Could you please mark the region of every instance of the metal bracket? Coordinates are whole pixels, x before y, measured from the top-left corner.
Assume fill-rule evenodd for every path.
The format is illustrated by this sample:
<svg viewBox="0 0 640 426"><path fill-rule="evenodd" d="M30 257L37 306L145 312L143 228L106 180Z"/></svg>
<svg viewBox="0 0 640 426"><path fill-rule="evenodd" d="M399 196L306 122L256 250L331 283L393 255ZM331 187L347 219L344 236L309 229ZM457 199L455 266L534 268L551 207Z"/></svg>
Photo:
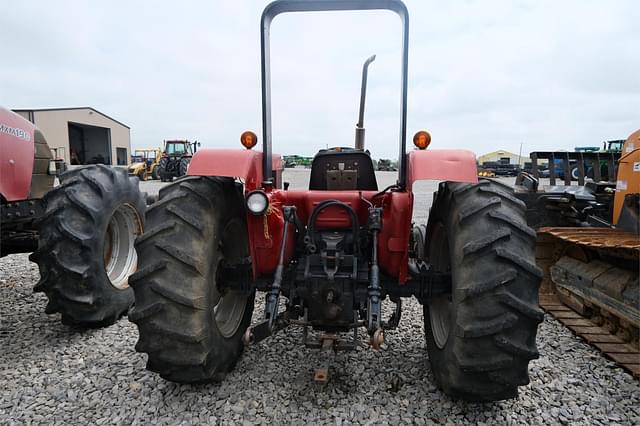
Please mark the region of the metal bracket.
<svg viewBox="0 0 640 426"><path fill-rule="evenodd" d="M327 383L329 378L329 367L331 362L335 356L336 350L336 346L338 339L338 335L331 333L323 333L320 337L321 346L320 350L320 354L323 359L321 367L316 369L314 375L314 382L325 385Z"/></svg>
<svg viewBox="0 0 640 426"><path fill-rule="evenodd" d="M31 200L26 200L7 203L2 205L0 220L4 226L12 222L22 222L32 220L41 217L44 212L44 205L41 199L29 199Z"/></svg>
<svg viewBox="0 0 640 426"><path fill-rule="evenodd" d="M391 315L388 321L383 323L383 329L388 330L397 328L400 322L402 310L402 301L399 297L396 302L394 300L396 306L394 311Z"/></svg>

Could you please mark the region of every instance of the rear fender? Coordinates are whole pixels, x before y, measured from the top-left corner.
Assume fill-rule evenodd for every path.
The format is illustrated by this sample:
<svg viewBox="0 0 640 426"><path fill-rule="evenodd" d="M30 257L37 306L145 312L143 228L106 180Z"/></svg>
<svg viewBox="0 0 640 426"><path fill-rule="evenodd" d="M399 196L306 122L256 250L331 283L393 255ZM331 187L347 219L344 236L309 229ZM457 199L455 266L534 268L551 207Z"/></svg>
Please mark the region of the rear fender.
<svg viewBox="0 0 640 426"><path fill-rule="evenodd" d="M246 190L252 190L260 187L262 180L262 152L250 150L228 149L201 149L193 155L188 170L187 175L194 176L215 176L240 178L244 181ZM279 187L281 183L282 160L279 155L274 154L272 158L273 170L276 177L275 188Z"/></svg>
<svg viewBox="0 0 640 426"><path fill-rule="evenodd" d="M419 180L438 180L458 182L478 183L476 159L473 152L464 150L443 149L445 150L418 150L412 151L407 154L408 173L407 174L407 189L411 190L413 183Z"/></svg>
<svg viewBox="0 0 640 426"><path fill-rule="evenodd" d="M27 199L30 193L35 151L35 126L24 118L0 106L0 194L6 201L14 201Z"/></svg>

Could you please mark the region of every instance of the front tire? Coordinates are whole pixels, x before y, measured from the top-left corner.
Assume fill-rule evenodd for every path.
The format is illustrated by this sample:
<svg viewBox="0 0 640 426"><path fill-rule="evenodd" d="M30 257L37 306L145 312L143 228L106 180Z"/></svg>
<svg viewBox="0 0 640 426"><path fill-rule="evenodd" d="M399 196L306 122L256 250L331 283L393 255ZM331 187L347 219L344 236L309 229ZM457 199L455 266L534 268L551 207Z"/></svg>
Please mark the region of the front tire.
<svg viewBox="0 0 640 426"><path fill-rule="evenodd" d="M144 198L138 187L138 178L129 177L125 169L96 165L69 170L60 176L61 185L53 189L44 196L45 213L37 225L39 233L39 247L29 258L39 266L41 278L33 291L45 293L49 300L45 312L49 314L60 312L63 324L87 327L96 327L110 325L129 310L134 300L133 292L128 285L129 276L136 270L138 258L133 244L136 236L142 234L146 207Z"/></svg>
<svg viewBox="0 0 640 426"><path fill-rule="evenodd" d="M249 325L253 310L254 292L244 289L225 289L220 287L224 281L221 265L246 263L249 257L245 210L241 191L237 189L233 180L228 178L188 177L161 189L158 201L148 208L148 232L138 240L136 246L141 254L141 268L132 278L132 286L135 292L136 304L129 317L138 327L140 336L135 350L149 354L147 368L168 380L185 383L220 381L233 368L243 352L242 336Z"/></svg>
<svg viewBox="0 0 640 426"><path fill-rule="evenodd" d="M525 205L511 194L511 188L492 180L481 180L478 184L441 183L430 214L427 233L426 255L433 268L440 272L450 271L452 276L452 290L450 294L426 301L423 309L428 353L436 383L451 397L471 401L493 401L517 397L518 386L529 384L528 362L538 357L535 341L538 324L543 320L543 313L538 307L538 288L543 274L535 264L535 232L527 226L524 214Z"/></svg>

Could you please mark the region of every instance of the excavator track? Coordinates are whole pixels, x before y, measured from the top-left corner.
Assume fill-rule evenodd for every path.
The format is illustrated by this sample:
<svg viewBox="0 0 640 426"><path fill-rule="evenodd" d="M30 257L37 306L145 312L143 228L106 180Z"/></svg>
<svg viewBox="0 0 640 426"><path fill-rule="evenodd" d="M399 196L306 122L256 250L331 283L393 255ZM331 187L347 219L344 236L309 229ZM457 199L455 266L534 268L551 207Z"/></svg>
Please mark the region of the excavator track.
<svg viewBox="0 0 640 426"><path fill-rule="evenodd" d="M640 235L609 228L542 228L538 231L537 248L537 262L545 274L540 291L540 307L630 373L636 378L640 378L640 345L639 341L640 317L640 305L638 301L640 294L638 271L640 267Z"/></svg>
<svg viewBox="0 0 640 426"><path fill-rule="evenodd" d="M563 304L557 295L549 294L544 295L540 295L540 306L548 313L579 336L602 352L606 357L614 361L618 365L626 370L636 378L640 380L640 347L631 343L627 343L622 339L610 332L607 328L599 326L588 318L580 314Z"/></svg>

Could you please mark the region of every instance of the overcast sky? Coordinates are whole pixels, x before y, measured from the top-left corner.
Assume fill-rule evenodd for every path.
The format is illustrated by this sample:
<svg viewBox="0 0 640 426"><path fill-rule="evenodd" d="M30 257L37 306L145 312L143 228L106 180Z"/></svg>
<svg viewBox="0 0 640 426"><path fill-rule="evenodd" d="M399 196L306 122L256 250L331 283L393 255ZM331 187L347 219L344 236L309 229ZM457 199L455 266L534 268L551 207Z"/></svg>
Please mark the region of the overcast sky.
<svg viewBox="0 0 640 426"><path fill-rule="evenodd" d="M409 96L408 141L416 130L427 129L433 136L432 148L467 148L479 154L501 149L524 152L600 145L602 140L626 138L640 123L640 1L417 1L406 0L410 15ZM266 1L29 1L4 1L0 15L0 104L10 108L91 106L129 125L133 148L158 146L168 138L198 139L205 147L239 147L239 133L250 128L261 136L259 18ZM273 23L272 39L274 152L311 155L320 147L353 145L362 62L373 53L378 56L370 68L366 114L367 146L375 157L397 157L399 118L400 20L390 12L336 12L280 15Z"/></svg>

